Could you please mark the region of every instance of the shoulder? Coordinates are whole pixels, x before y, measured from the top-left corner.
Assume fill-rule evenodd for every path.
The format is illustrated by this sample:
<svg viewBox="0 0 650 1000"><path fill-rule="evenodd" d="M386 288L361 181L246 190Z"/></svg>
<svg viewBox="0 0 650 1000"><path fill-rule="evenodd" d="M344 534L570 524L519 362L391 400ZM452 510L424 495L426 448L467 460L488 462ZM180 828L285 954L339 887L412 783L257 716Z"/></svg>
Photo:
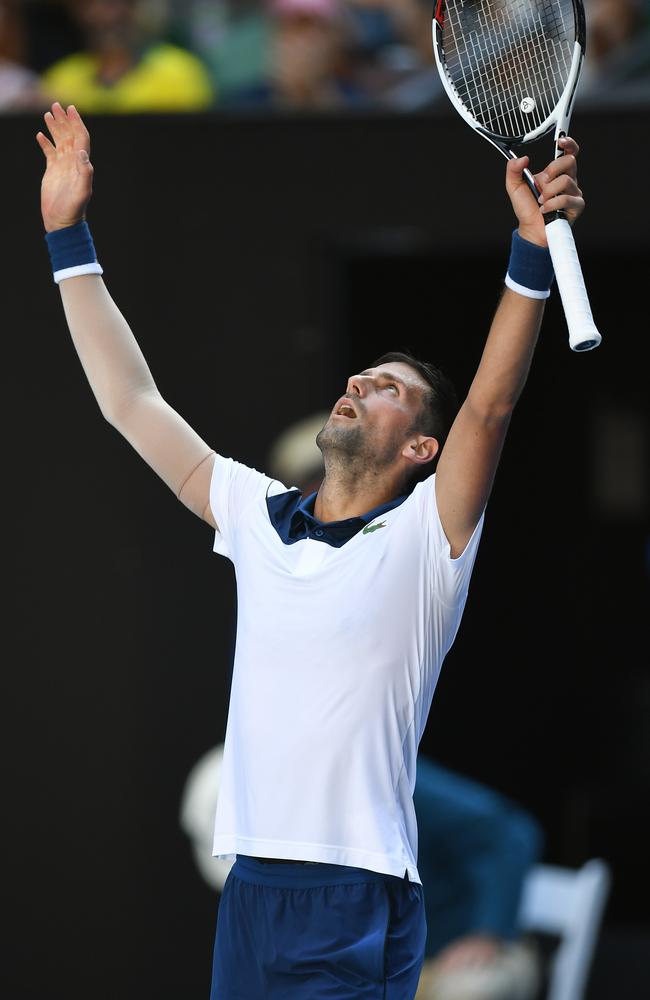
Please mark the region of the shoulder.
<svg viewBox="0 0 650 1000"><path fill-rule="evenodd" d="M210 74L200 58L188 51L168 43L156 43L148 48L143 56L141 66L158 79L158 85L168 83L173 89L166 96L170 101L188 106L189 101L193 109L198 110L209 107L212 102L215 91Z"/></svg>
<svg viewBox="0 0 650 1000"><path fill-rule="evenodd" d="M287 487L252 468L223 455L215 454L209 488L209 507L213 525L217 526L217 537L215 541L215 550L230 557L236 549L236 539L241 522L251 523L251 514L255 518L255 510L259 513L263 511L265 520L269 518L266 509L266 499L276 493L285 491Z"/></svg>
<svg viewBox="0 0 650 1000"><path fill-rule="evenodd" d="M87 77L93 76L96 72L97 66L97 60L91 54L81 52L69 55L59 60L47 68L42 75L42 79L46 84L61 79Z"/></svg>
<svg viewBox="0 0 650 1000"><path fill-rule="evenodd" d="M251 467L237 461L231 458L217 453L214 458L211 474L210 490L211 498L217 500L220 495L222 499L227 495L235 500L239 507L242 502L251 502L255 499L262 498L286 492L287 488L284 484Z"/></svg>
<svg viewBox="0 0 650 1000"><path fill-rule="evenodd" d="M144 54L143 60L149 64L172 71L193 72L205 77L209 77L208 71L201 59L189 51L170 43L162 42L151 45Z"/></svg>
<svg viewBox="0 0 650 1000"><path fill-rule="evenodd" d="M450 563L459 566L465 561L471 562L474 558L476 547L481 534L484 517L484 513L481 514L462 552L452 556L451 551L451 544L443 525L438 504L436 489L436 473L416 485L411 495L413 505L412 510L425 530L429 548L437 553Z"/></svg>

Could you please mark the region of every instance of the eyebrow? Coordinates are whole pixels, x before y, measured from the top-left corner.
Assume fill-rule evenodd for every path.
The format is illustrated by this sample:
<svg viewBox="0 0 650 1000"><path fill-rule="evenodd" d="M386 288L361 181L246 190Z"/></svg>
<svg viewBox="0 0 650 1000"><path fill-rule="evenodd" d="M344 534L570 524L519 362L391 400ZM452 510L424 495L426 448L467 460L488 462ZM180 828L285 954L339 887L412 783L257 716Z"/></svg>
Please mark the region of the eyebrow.
<svg viewBox="0 0 650 1000"><path fill-rule="evenodd" d="M382 371L377 373L377 377L381 378L388 381L393 381L399 384L405 388L405 390L409 388L404 380L392 373L386 371ZM371 370L365 370L359 374L363 375L370 375L372 374Z"/></svg>

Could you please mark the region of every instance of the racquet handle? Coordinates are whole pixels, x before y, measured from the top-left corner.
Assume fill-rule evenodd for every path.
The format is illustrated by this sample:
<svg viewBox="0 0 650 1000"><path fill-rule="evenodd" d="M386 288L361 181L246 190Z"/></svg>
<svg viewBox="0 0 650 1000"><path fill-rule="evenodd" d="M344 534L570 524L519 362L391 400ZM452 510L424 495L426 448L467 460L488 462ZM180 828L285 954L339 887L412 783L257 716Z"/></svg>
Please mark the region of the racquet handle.
<svg viewBox="0 0 650 1000"><path fill-rule="evenodd" d="M587 351L599 346L602 338L595 325L571 228L567 220L563 218L557 218L546 225L546 235L568 327L570 348L575 351Z"/></svg>

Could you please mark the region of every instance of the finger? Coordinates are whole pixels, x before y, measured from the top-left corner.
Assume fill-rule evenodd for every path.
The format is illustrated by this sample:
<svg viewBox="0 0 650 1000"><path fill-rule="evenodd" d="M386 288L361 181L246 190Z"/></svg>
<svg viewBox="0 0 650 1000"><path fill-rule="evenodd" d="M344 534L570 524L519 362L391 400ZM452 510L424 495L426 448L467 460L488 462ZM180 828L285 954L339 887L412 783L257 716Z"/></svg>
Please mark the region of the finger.
<svg viewBox="0 0 650 1000"><path fill-rule="evenodd" d="M513 192L522 185L528 186L526 180L524 179L523 172L529 165L529 156L523 156L508 161L506 171L506 188L509 193Z"/></svg>
<svg viewBox="0 0 650 1000"><path fill-rule="evenodd" d="M48 160L55 155L56 151L55 147L49 139L40 131L36 135L36 139L46 158Z"/></svg>
<svg viewBox="0 0 650 1000"><path fill-rule="evenodd" d="M507 173L513 177L517 177L523 180L521 176L524 170L529 164L529 156L523 156L508 160L507 167Z"/></svg>
<svg viewBox="0 0 650 1000"><path fill-rule="evenodd" d="M564 153L568 153L577 157L580 150L578 143L570 136L565 136L558 139L558 144Z"/></svg>
<svg viewBox="0 0 650 1000"><path fill-rule="evenodd" d="M59 101L57 101L52 104L51 110L54 117L58 123L63 123L67 122L67 115Z"/></svg>
<svg viewBox="0 0 650 1000"><path fill-rule="evenodd" d="M544 184L538 200L540 204L559 194L566 194L576 196L581 196L582 192L574 178L564 174L559 177L549 182Z"/></svg>
<svg viewBox="0 0 650 1000"><path fill-rule="evenodd" d="M55 144L58 148L68 142L70 138L70 130L65 112L59 102L54 102L50 110L44 116L46 124L51 134Z"/></svg>
<svg viewBox="0 0 650 1000"><path fill-rule="evenodd" d="M564 175L568 176L575 180L577 179L577 171L575 158L571 156L563 156L544 167L543 171L535 175L535 181L540 193L546 188L546 186L557 178Z"/></svg>
<svg viewBox="0 0 650 1000"><path fill-rule="evenodd" d="M566 153L554 160L552 165L553 169L552 173L556 176L561 173L565 173L575 178L577 175L577 160L575 155L571 153Z"/></svg>
<svg viewBox="0 0 650 1000"><path fill-rule="evenodd" d="M554 160L545 167L541 176L542 184L546 183L563 174L566 174L574 178L577 178L577 162L574 154L566 154Z"/></svg>
<svg viewBox="0 0 650 1000"><path fill-rule="evenodd" d="M78 163L78 168L81 174L91 175L95 172L86 149L81 149L76 152Z"/></svg>
<svg viewBox="0 0 650 1000"><path fill-rule="evenodd" d="M561 210L567 212L570 216L575 217L581 214L585 206L585 200L580 196L574 196L562 194L550 199L546 201L541 209L543 214Z"/></svg>
<svg viewBox="0 0 650 1000"><path fill-rule="evenodd" d="M56 129L56 123L51 112L52 111L46 111L43 117L45 124L51 136L56 144L56 139L55 135Z"/></svg>
<svg viewBox="0 0 650 1000"><path fill-rule="evenodd" d="M72 130L75 148L89 150L90 144L90 135L78 111L74 105L70 105L67 110L67 115L68 121Z"/></svg>

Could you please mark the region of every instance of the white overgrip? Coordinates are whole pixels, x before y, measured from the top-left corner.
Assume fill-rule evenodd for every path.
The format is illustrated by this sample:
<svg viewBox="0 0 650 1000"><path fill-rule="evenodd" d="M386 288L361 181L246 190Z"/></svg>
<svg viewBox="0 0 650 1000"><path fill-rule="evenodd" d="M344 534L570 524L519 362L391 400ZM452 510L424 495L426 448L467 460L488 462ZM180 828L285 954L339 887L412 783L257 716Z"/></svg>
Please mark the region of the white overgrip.
<svg viewBox="0 0 650 1000"><path fill-rule="evenodd" d="M601 343L601 336L595 325L570 225L565 219L559 218L546 225L546 233L557 282L567 322L570 348L575 351L583 351L593 349Z"/></svg>

